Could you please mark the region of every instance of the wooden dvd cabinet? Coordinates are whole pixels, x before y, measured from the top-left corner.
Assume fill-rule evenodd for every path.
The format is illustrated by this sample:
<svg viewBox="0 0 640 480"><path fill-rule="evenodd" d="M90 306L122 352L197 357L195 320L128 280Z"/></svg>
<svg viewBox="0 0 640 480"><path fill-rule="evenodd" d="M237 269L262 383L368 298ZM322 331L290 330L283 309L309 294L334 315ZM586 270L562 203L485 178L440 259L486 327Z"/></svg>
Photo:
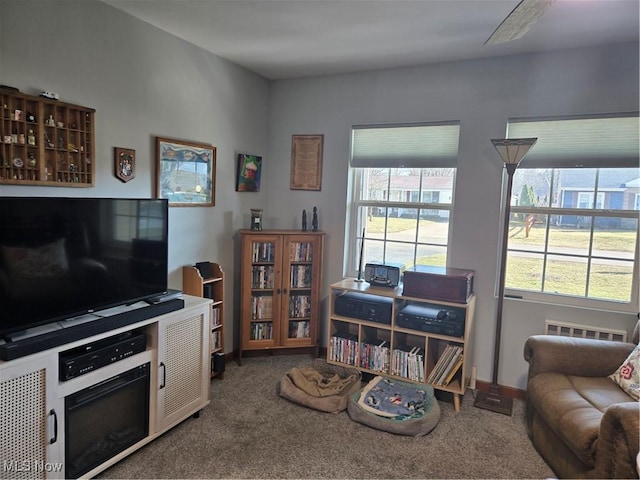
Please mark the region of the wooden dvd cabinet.
<svg viewBox="0 0 640 480"><path fill-rule="evenodd" d="M4 89L0 89L1 116L0 121L0 184L61 186L68 187L94 187L95 153L94 109L57 101L52 99L27 95Z"/></svg>
<svg viewBox="0 0 640 480"><path fill-rule="evenodd" d="M321 275L324 233L320 232L306 232L287 230L240 230L241 250L240 323L240 339L239 360L241 364L243 351L311 347L318 353L319 300L321 288Z"/></svg>
<svg viewBox="0 0 640 480"><path fill-rule="evenodd" d="M475 295L471 295L466 303L459 303L405 296L401 292L402 287L392 288L371 286L367 283L348 278L331 285L331 303L327 337L329 341L327 352L328 363L353 367L372 374L389 376L408 381L429 384L435 389L453 394L455 412L460 411L460 396L464 394L470 379L471 361L470 335L473 324L475 304ZM434 320L442 317L435 312L452 312L460 330L455 332L433 333L441 328L434 321L426 332L423 325L407 323L407 317L403 316L403 311L434 311ZM336 302L339 298L354 293L361 304L370 306L361 308L351 306L336 310ZM388 318L378 318L370 314L377 305L387 305L379 308L390 314Z"/></svg>
<svg viewBox="0 0 640 480"><path fill-rule="evenodd" d="M183 266L183 290L185 294L211 299L210 336L211 377L224 378L224 273L219 264L211 262L204 262L195 266Z"/></svg>

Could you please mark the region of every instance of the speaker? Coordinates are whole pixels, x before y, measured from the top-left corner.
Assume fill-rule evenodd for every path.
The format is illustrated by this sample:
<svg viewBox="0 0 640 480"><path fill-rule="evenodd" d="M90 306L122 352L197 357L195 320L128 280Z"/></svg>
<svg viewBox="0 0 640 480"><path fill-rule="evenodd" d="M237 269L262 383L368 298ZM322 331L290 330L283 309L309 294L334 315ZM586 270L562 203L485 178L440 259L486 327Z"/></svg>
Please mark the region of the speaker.
<svg viewBox="0 0 640 480"><path fill-rule="evenodd" d="M199 262L195 264L195 265L203 279L207 279L211 278L212 275L211 266L210 262Z"/></svg>
<svg viewBox="0 0 640 480"><path fill-rule="evenodd" d="M212 360L212 371L217 374L223 373L225 370L225 357L223 353L217 353L213 355Z"/></svg>

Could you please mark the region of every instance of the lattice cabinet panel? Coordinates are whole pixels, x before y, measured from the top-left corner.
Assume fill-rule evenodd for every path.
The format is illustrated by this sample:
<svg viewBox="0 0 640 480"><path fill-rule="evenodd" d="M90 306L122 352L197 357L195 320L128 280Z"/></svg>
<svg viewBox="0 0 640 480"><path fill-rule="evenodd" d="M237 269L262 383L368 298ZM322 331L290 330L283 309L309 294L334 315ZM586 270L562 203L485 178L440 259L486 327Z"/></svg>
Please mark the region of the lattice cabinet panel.
<svg viewBox="0 0 640 480"><path fill-rule="evenodd" d="M43 465L46 460L46 369L41 369L10 380L0 382L0 457L0 479L17 479L46 478L46 472L44 468L37 469L37 465Z"/></svg>
<svg viewBox="0 0 640 480"><path fill-rule="evenodd" d="M200 313L187 317L172 317L160 323L158 357L159 361L158 382L159 407L158 411L160 427L165 427L172 424L177 419L183 418L191 412L193 413L208 401L208 381L210 377L209 364L209 340L210 306L205 314Z"/></svg>

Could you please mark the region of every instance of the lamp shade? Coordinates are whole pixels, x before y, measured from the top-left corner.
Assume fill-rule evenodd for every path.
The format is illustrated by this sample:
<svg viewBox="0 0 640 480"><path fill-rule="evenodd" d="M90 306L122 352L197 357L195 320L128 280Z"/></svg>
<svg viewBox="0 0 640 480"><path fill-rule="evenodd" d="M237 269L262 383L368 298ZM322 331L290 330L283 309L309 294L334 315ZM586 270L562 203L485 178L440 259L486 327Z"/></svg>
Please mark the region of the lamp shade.
<svg viewBox="0 0 640 480"><path fill-rule="evenodd" d="M537 142L538 138L522 138L518 139L492 139L491 141L506 165L513 165L517 166L522 159L532 146Z"/></svg>

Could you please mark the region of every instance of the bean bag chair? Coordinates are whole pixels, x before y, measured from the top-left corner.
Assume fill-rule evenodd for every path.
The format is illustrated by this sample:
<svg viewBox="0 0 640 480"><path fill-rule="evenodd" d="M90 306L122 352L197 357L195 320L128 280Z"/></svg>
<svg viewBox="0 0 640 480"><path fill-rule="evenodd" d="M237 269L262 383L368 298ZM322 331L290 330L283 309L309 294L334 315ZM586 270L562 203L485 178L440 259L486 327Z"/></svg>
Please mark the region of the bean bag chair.
<svg viewBox="0 0 640 480"><path fill-rule="evenodd" d="M431 386L400 381L392 378L378 376L373 379L360 391L350 395L347 408L349 416L352 420L376 429L400 435L417 436L423 436L432 431L438 423L440 418L440 408Z"/></svg>
<svg viewBox="0 0 640 480"><path fill-rule="evenodd" d="M361 387L361 373L355 369L328 364L324 359L314 359L310 367L294 367L281 379L279 392L282 397L303 406L324 412L333 413L338 413L346 410L349 396L353 393L359 391Z"/></svg>

